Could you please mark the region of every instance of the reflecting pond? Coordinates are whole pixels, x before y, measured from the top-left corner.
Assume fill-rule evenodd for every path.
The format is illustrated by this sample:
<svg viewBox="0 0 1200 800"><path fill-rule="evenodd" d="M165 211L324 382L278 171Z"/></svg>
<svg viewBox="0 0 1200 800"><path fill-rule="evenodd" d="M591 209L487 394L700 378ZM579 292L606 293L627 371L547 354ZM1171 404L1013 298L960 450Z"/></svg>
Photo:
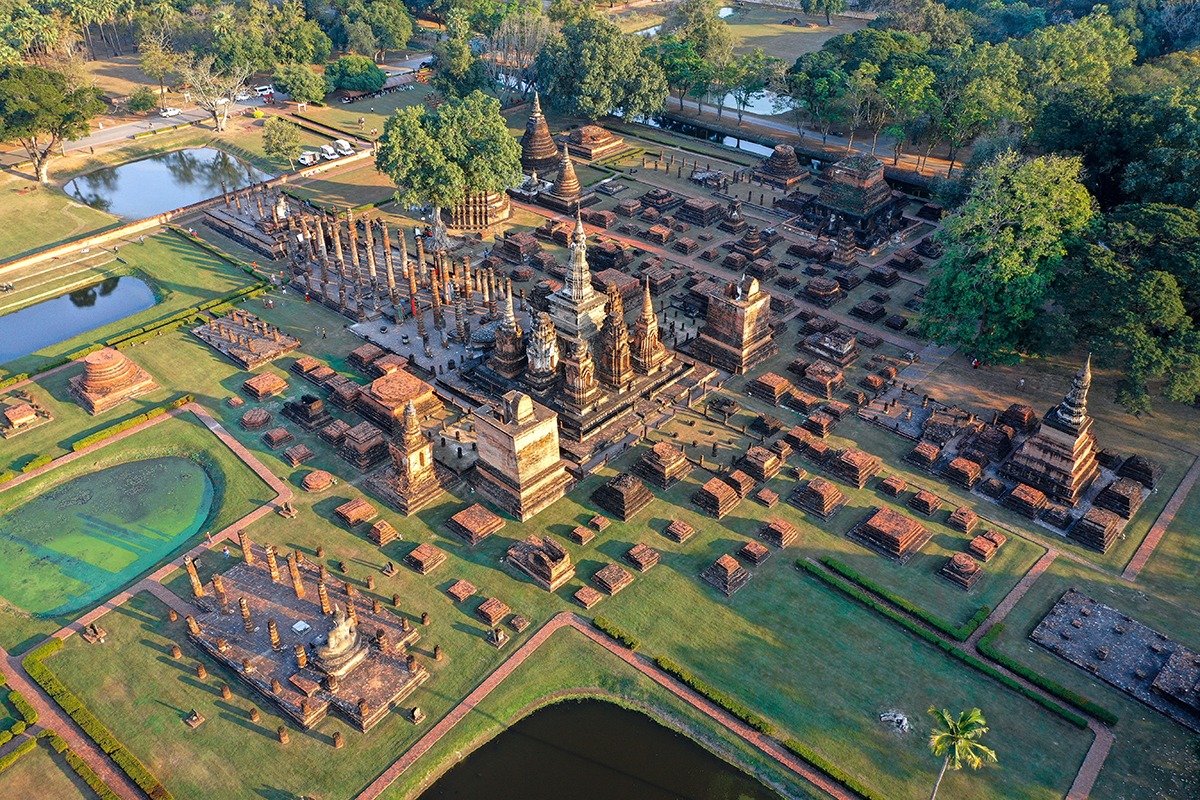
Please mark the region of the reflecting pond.
<svg viewBox="0 0 1200 800"><path fill-rule="evenodd" d="M639 120L645 125L720 144L760 156L769 156L773 152L773 148L723 133L704 126L662 116Z"/></svg>
<svg viewBox="0 0 1200 800"><path fill-rule="evenodd" d="M513 725L450 770L420 796L422 800L564 800L680 800L780 800L777 794L686 737L656 723L647 716L603 701L563 702L538 711Z"/></svg>
<svg viewBox="0 0 1200 800"><path fill-rule="evenodd" d="M12 360L102 326L153 306L157 301L151 288L142 280L126 276L118 276L21 309L0 317L0 364Z"/></svg>
<svg viewBox="0 0 1200 800"><path fill-rule="evenodd" d="M272 177L247 163L216 148L200 147L179 150L160 154L136 161L94 171L70 181L65 188L68 194L93 207L131 220L142 219L220 195L226 189L242 188Z"/></svg>
<svg viewBox="0 0 1200 800"><path fill-rule="evenodd" d="M124 463L82 475L29 498L0 517L0 598L36 616L51 616L78 611L107 596L173 552L201 529L214 501L214 488L205 470L189 459L171 456Z"/></svg>

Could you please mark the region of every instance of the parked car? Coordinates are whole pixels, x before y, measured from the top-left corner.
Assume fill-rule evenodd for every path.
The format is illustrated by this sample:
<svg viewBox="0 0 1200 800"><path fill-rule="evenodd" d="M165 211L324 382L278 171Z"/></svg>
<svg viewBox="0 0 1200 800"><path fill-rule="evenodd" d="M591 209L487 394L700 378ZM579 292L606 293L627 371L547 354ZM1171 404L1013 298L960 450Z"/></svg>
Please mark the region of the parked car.
<svg viewBox="0 0 1200 800"><path fill-rule="evenodd" d="M238 92L235 96L235 100L239 102L243 102L249 100L254 96L256 96L249 91L244 89Z"/></svg>
<svg viewBox="0 0 1200 800"><path fill-rule="evenodd" d="M326 160L336 160L339 156L338 152L329 144L320 146L320 155Z"/></svg>
<svg viewBox="0 0 1200 800"><path fill-rule="evenodd" d="M354 154L355 150L353 146L346 140L342 139L337 139L331 144L339 156L346 156Z"/></svg>
<svg viewBox="0 0 1200 800"><path fill-rule="evenodd" d="M302 166L311 166L318 163L321 159L321 153L314 151L306 151L299 156L298 161Z"/></svg>
<svg viewBox="0 0 1200 800"><path fill-rule="evenodd" d="M160 117L167 118L174 117L180 115L182 112L180 108L170 107L161 109Z"/></svg>
<svg viewBox="0 0 1200 800"><path fill-rule="evenodd" d="M254 93L260 97L264 97L270 94L274 94L274 87L270 85L264 85L260 86L257 86L253 88Z"/></svg>

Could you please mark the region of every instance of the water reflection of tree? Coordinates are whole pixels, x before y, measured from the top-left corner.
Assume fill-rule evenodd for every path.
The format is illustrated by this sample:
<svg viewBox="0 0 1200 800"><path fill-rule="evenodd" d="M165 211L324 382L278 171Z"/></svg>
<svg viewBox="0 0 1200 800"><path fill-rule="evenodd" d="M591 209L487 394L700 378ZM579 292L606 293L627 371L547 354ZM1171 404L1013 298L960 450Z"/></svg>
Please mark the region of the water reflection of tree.
<svg viewBox="0 0 1200 800"><path fill-rule="evenodd" d="M112 189L104 189L104 184L116 185L115 176L98 176L98 172L83 176L72 181L68 186L68 193L84 204L102 211L111 212L112 200ZM105 191L105 197L96 192L98 184L101 190ZM109 170L102 170L99 172L109 172Z"/></svg>
<svg viewBox="0 0 1200 800"><path fill-rule="evenodd" d="M114 276L104 279L97 287L100 296L106 296L112 293L116 288L120 280L120 276Z"/></svg>
<svg viewBox="0 0 1200 800"><path fill-rule="evenodd" d="M94 286L70 292L68 296L72 304L77 307L81 308L95 306L98 296L96 289L98 288Z"/></svg>

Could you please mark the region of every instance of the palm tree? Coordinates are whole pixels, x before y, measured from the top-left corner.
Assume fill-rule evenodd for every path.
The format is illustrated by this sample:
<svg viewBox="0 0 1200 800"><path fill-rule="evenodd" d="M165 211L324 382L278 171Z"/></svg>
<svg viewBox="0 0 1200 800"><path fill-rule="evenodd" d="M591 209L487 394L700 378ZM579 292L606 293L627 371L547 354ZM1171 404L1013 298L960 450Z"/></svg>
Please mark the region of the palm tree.
<svg viewBox="0 0 1200 800"><path fill-rule="evenodd" d="M960 770L964 763L974 769L980 768L985 761L997 762L995 751L979 743L979 739L990 730L979 708L975 708L961 713L956 720L948 710L931 707L928 712L937 720L929 739L929 746L935 756L944 756L944 761L929 800L935 800L941 782L947 769Z"/></svg>

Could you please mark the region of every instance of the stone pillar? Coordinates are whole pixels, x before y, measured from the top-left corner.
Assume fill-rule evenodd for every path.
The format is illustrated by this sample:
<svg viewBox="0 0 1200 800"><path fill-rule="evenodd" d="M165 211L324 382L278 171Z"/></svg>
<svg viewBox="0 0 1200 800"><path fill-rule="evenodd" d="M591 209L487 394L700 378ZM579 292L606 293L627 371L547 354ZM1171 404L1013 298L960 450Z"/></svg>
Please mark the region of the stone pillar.
<svg viewBox="0 0 1200 800"><path fill-rule="evenodd" d="M332 608L329 597L327 588L324 582L318 582L318 594L321 610L323 614L328 615L332 614Z"/></svg>
<svg viewBox="0 0 1200 800"><path fill-rule="evenodd" d="M277 622L274 618L268 619L268 628L271 644L273 651L278 652L282 651L282 646L279 634Z"/></svg>
<svg viewBox="0 0 1200 800"><path fill-rule="evenodd" d="M280 725L277 729L277 733L280 743L285 745L289 743L289 732L285 725Z"/></svg>
<svg viewBox="0 0 1200 800"><path fill-rule="evenodd" d="M266 558L272 583L279 582L280 576L277 560L276 550L273 544L265 545Z"/></svg>
<svg viewBox="0 0 1200 800"><path fill-rule="evenodd" d="M194 635L200 635L200 629L194 616L188 615L186 618L187 625L190 633Z"/></svg>
<svg viewBox="0 0 1200 800"><path fill-rule="evenodd" d="M211 580L214 591L219 602L221 613L227 613L227 597L223 583L222 575L214 574Z"/></svg>
<svg viewBox="0 0 1200 800"><path fill-rule="evenodd" d="M303 644L295 644L294 649L297 663L299 668L305 668L307 665L307 653Z"/></svg>
<svg viewBox="0 0 1200 800"><path fill-rule="evenodd" d="M436 270L431 274L432 292L432 301L433 323L435 330L442 330L444 327L444 322L439 282L439 275Z"/></svg>
<svg viewBox="0 0 1200 800"><path fill-rule="evenodd" d="M390 302L393 306L397 304L398 299L396 289L396 284L392 251L390 241L390 237L387 225L381 222L382 245L384 258L385 270Z"/></svg>
<svg viewBox="0 0 1200 800"><path fill-rule="evenodd" d="M347 614L350 621L357 625L357 616L356 605L353 599L347 599Z"/></svg>
<svg viewBox="0 0 1200 800"><path fill-rule="evenodd" d="M295 594L298 599L303 599L305 595L305 591L298 563L294 555L287 556L287 562L290 575Z"/></svg>
<svg viewBox="0 0 1200 800"><path fill-rule="evenodd" d="M199 598L205 596L205 591L197 572L194 559L188 556L185 560L185 564L192 586L194 597Z"/></svg>
<svg viewBox="0 0 1200 800"><path fill-rule="evenodd" d="M361 717L365 719L369 711L369 704L365 698L360 698L357 703L358 711Z"/></svg>
<svg viewBox="0 0 1200 800"><path fill-rule="evenodd" d="M423 236L418 232L415 238L417 258L417 268L419 272L419 278L422 284L424 284L428 275L427 268Z"/></svg>
<svg viewBox="0 0 1200 800"><path fill-rule="evenodd" d="M242 551L244 563L249 564L253 564L254 558L251 547L252 543L246 534L245 530L239 530L238 535L239 545Z"/></svg>
<svg viewBox="0 0 1200 800"><path fill-rule="evenodd" d="M239 598L239 605L243 622L243 627L246 632L252 632L254 627L249 608L246 598L244 596Z"/></svg>

